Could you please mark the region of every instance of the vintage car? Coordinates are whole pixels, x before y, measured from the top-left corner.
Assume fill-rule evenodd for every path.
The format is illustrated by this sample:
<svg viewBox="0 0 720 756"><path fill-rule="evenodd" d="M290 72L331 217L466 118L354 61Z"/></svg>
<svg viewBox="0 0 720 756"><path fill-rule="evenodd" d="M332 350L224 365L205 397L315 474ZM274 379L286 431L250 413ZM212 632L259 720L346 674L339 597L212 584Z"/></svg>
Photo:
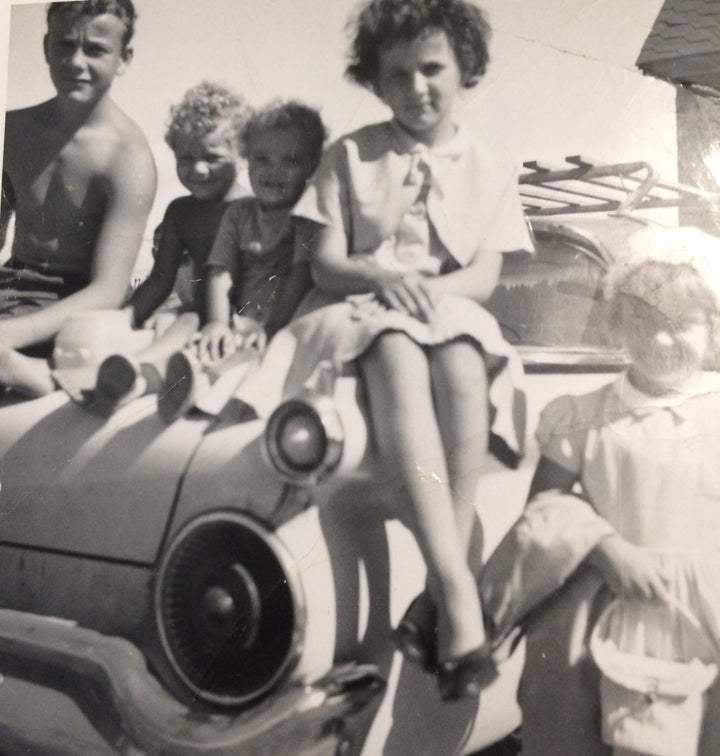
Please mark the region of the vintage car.
<svg viewBox="0 0 720 756"><path fill-rule="evenodd" d="M391 515L392 486L380 482L359 384L354 377L320 365L313 386L279 404L268 419L246 419L233 410L232 398L218 415L192 412L168 426L158 416L155 397L141 397L107 418L75 404L61 391L32 401L7 394L0 406L0 749L5 754L178 754L299 753L432 754L470 753L504 737L521 723L515 695L522 663L522 646L501 666L499 678L475 700L441 703L433 678L403 661L390 642L389 632L424 582L424 568L412 536ZM557 171L533 163L520 181L538 253L509 261L489 307L524 359L528 384L529 439L541 407L558 393L591 390L623 365L623 355L604 326L603 272L626 252L626 240L652 211L701 196L689 189L659 184L646 164L599 166L575 157ZM522 509L537 452L531 441L524 463L514 472L491 460L479 485L476 505L485 526L485 552L490 552Z"/></svg>

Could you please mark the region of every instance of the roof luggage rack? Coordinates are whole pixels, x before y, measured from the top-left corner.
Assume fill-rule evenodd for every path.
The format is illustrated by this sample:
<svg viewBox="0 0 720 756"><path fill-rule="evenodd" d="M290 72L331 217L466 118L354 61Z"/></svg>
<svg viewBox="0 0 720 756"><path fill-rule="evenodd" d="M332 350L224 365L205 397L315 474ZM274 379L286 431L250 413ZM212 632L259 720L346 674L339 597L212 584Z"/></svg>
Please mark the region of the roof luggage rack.
<svg viewBox="0 0 720 756"><path fill-rule="evenodd" d="M720 195L685 185L662 182L648 163L642 161L610 164L598 164L582 155L566 156L564 167L551 166L535 161L529 161L522 164L531 172L521 174L519 178L521 196L527 216L549 216L573 213L610 212L621 214L636 210L676 207L695 204L699 201L720 203Z"/></svg>

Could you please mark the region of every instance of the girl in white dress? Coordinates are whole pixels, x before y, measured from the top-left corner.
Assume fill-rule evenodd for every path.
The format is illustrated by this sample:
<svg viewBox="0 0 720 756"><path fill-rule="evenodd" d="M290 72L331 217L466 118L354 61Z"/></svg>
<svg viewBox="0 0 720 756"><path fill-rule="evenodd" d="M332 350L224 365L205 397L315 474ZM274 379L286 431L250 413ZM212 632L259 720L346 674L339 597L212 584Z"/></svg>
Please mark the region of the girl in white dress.
<svg viewBox="0 0 720 756"><path fill-rule="evenodd" d="M461 0L374 0L364 6L356 20L349 77L373 90L393 113L392 119L346 135L329 149L311 185L293 213L320 223L321 231L309 244L313 274L319 293L289 329L304 353L342 365L356 361L368 395L374 436L380 457L401 489L400 515L414 534L428 569L428 588L401 623L394 637L403 652L438 672L441 695L447 699L477 695L487 662L482 614L476 586L480 548L474 502L478 476L489 447L509 463L517 462L523 444L524 396L519 388L523 366L483 306L497 284L503 252L532 249L519 198L516 172L456 124L452 113L462 89L474 86L486 68L489 27L479 8ZM306 376L296 361L287 385L299 385Z"/></svg>
<svg viewBox="0 0 720 756"><path fill-rule="evenodd" d="M483 575L482 595L493 631L501 637L515 621L522 621L527 631L526 659L519 698L523 713L523 753L539 756L576 753L590 756L614 753L692 754L686 745L677 747L657 719L648 727L633 722L629 731L623 719L605 718L601 729L599 672L590 656L590 637L599 616L612 597L618 601L603 632L621 654L685 663L695 659L708 666L720 660L720 380L702 368L715 363L719 294L691 263L651 259L652 252L611 272L614 324L627 348L631 366L614 381L586 395L559 397L543 411L537 433L541 454L525 512L493 555ZM707 732L693 734L702 754L718 753L717 713L705 719ZM678 243L684 229L666 236ZM717 682L710 698L718 705ZM697 264L701 254L686 256Z"/></svg>

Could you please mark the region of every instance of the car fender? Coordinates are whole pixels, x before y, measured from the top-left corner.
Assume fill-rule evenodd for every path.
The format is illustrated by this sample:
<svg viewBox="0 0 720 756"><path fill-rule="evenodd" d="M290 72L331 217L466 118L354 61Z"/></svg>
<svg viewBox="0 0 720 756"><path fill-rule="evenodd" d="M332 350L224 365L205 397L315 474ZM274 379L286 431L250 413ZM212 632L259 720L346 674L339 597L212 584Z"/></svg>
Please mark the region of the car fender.
<svg viewBox="0 0 720 756"><path fill-rule="evenodd" d="M156 413L154 397L145 397L121 408L107 419L71 402L60 390L37 400L6 403L0 407L0 514L2 518L2 542L145 564L154 563L164 537L169 517L184 473L211 420L207 418L183 419L167 427Z"/></svg>

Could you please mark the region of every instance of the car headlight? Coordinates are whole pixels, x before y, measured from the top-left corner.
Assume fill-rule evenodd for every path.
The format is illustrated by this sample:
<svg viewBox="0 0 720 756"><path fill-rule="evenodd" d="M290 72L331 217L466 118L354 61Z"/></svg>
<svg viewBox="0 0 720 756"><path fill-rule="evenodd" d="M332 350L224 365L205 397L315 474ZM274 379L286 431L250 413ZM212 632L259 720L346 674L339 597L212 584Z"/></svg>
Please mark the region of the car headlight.
<svg viewBox="0 0 720 756"><path fill-rule="evenodd" d="M309 394L304 397L288 401L280 405L269 418L265 432L265 451L271 466L284 478L296 484L307 485L319 482L336 470L343 456L344 436L343 424L331 398L323 395Z"/></svg>
<svg viewBox="0 0 720 756"><path fill-rule="evenodd" d="M197 518L180 532L164 555L159 570L155 596L155 615L163 652L173 671L194 697L212 704L238 707L250 704L274 689L289 677L298 661L305 628L305 605L302 589L292 558L276 536L250 517L235 512L216 512Z"/></svg>

